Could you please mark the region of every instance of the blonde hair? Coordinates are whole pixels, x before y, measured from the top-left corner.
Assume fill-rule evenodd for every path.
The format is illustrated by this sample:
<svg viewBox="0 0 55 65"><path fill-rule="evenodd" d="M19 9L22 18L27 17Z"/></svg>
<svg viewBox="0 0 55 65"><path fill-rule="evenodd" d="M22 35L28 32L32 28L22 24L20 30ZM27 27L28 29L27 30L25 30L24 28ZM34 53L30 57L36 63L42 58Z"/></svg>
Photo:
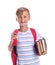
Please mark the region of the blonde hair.
<svg viewBox="0 0 55 65"><path fill-rule="evenodd" d="M18 16L23 14L23 11L26 11L30 17L30 13L28 9L24 7L21 7L17 9L16 14Z"/></svg>

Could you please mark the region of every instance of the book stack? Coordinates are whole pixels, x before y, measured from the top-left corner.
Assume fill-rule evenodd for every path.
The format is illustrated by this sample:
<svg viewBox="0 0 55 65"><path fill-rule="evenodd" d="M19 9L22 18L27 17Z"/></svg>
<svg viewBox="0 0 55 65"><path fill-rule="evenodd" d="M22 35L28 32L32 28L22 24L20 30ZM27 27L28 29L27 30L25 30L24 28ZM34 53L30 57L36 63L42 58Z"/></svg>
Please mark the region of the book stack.
<svg viewBox="0 0 55 65"><path fill-rule="evenodd" d="M43 37L43 39L41 39L35 42L34 47L34 49L37 55L42 56L40 55L45 55L47 52L47 46L46 41Z"/></svg>

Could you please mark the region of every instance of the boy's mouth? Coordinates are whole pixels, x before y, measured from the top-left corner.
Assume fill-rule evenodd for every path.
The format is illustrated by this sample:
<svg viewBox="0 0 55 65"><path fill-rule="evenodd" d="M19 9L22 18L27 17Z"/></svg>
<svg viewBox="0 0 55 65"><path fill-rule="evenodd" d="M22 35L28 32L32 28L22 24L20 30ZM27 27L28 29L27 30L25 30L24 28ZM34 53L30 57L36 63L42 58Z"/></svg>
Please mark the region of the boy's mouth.
<svg viewBox="0 0 55 65"><path fill-rule="evenodd" d="M20 26L23 26L27 24L28 23L20 23Z"/></svg>

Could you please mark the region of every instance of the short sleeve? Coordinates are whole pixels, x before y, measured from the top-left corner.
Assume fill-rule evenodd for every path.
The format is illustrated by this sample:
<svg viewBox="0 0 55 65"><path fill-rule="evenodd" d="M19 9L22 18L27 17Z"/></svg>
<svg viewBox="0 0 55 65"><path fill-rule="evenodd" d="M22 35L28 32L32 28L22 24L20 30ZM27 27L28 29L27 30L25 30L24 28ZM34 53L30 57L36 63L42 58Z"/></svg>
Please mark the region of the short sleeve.
<svg viewBox="0 0 55 65"><path fill-rule="evenodd" d="M41 34L38 32L37 31L36 38L37 38L36 41L37 41L43 38Z"/></svg>

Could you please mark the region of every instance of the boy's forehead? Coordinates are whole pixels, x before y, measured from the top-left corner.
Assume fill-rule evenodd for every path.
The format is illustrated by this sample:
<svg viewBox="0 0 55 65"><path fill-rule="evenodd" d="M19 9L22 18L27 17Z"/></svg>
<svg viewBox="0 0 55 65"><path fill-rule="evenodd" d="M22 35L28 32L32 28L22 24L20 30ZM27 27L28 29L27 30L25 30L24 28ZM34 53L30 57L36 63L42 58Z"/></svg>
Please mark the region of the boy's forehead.
<svg viewBox="0 0 55 65"><path fill-rule="evenodd" d="M16 16L21 17L23 15L27 15L29 13L26 11L20 11L18 15Z"/></svg>

